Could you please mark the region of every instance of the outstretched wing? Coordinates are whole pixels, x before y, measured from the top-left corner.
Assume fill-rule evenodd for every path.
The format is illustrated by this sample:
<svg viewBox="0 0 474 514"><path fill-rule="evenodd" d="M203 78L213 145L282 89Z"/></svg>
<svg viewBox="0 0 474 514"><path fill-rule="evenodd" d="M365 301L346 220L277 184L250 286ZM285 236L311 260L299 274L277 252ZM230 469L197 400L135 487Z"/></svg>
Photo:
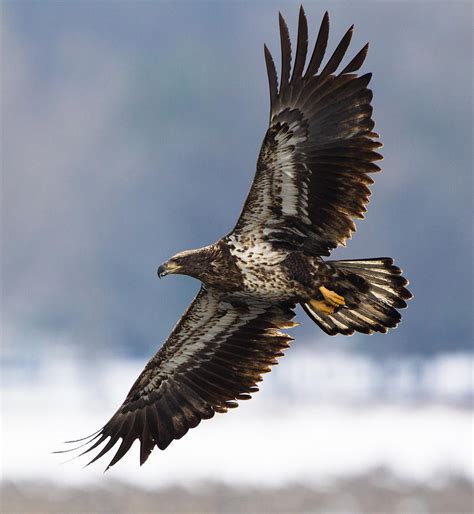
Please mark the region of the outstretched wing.
<svg viewBox="0 0 474 514"><path fill-rule="evenodd" d="M280 27L282 62L280 86L272 56L265 45L265 55L270 91L270 123L258 158L256 175L242 213L233 233L237 237L254 234L274 244L301 248L316 255L329 255L330 250L345 243L355 229L353 218L362 218L370 195L369 186L373 181L368 174L381 170L373 161L383 158L373 150L383 145L374 140L379 136L372 131L374 126L371 103L372 93L367 87L372 74L357 76L356 72L364 62L368 48L367 44L337 75L336 72L350 43L353 27L349 29L319 74L327 45L329 26L328 13L324 16L313 52L305 71L308 42L308 30L306 16L301 6L299 18L297 50L294 65L291 71L291 45L287 26L280 13Z"/></svg>
<svg viewBox="0 0 474 514"><path fill-rule="evenodd" d="M108 439L106 444L90 463L103 456L121 439L121 443L108 467L113 465L123 457L136 439L140 440L140 463L144 464L155 445L163 450L175 439L180 439L189 429L198 425L201 420L213 417L215 412L223 412L238 406L236 400L249 399L251 393L256 392L263 373L268 372L292 338L279 330L296 325L290 320L295 316L291 306L262 304L246 305L230 305L215 291L202 288L163 346L149 362L130 390L124 402L105 426L86 441L89 446L82 454L91 451Z"/></svg>

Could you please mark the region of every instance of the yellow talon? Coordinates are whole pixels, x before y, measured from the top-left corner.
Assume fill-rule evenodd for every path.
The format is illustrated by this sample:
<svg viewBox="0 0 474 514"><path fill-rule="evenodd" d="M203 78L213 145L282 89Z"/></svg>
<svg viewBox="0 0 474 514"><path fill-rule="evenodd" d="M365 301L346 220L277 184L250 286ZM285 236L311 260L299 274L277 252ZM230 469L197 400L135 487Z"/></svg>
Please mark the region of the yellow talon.
<svg viewBox="0 0 474 514"><path fill-rule="evenodd" d="M325 302L332 306L337 307L344 306L345 304L345 300L344 298L333 291L328 289L324 286L320 286L319 289L324 298Z"/></svg>
<svg viewBox="0 0 474 514"><path fill-rule="evenodd" d="M330 305L324 300L310 300L310 304L312 308L326 315L334 314L335 310L335 306Z"/></svg>
<svg viewBox="0 0 474 514"><path fill-rule="evenodd" d="M334 314L337 308L345 305L345 299L333 291L328 289L324 286L320 286L319 289L324 299L322 300L317 300L313 299L309 301L309 303L313 309L323 314L328 315Z"/></svg>

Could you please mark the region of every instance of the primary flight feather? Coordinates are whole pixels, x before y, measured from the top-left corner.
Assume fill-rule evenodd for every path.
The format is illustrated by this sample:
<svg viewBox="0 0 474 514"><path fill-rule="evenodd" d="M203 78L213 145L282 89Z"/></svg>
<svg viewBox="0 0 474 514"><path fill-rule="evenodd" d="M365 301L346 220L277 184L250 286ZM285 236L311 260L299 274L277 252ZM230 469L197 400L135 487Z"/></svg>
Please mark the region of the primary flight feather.
<svg viewBox="0 0 474 514"><path fill-rule="evenodd" d="M367 55L368 44L338 73L339 68L351 41L353 26L348 30L334 52L323 66L329 31L328 13L324 15L312 54L308 59L308 28L305 13L300 7L297 46L293 65L289 32L283 17L279 16L281 47L281 72L279 81L273 58L265 45L264 52L270 91L270 122L258 157L256 174L241 215L233 231L217 242L201 249L181 252L159 267L158 276L176 273L189 275L201 281L201 289L166 341L134 383L124 402L102 429L83 441L87 453L105 443L91 462L101 457L121 441L109 467L122 458L136 439L140 440L140 464L144 463L155 446L163 450L173 441L217 412L225 412L258 390L257 384L293 339L281 330L294 326L294 309L298 303L328 335L383 332L398 325L401 317L397 309L404 308L411 295L406 288L407 281L390 258L338 261L322 261L334 248L345 243L355 229L354 219L363 217L370 194L371 174L381 169L374 163L383 157L376 151L380 146L372 118L370 74L357 75Z"/></svg>

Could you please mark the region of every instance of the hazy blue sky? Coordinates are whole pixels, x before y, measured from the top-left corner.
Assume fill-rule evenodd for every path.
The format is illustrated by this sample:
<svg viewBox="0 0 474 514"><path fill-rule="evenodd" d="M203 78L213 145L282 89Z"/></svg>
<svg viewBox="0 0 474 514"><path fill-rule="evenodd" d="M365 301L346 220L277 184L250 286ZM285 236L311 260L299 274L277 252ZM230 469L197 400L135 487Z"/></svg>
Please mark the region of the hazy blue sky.
<svg viewBox="0 0 474 514"><path fill-rule="evenodd" d="M262 49L265 41L279 60L278 9L286 16L291 34L295 36L299 3L295 2L74 2L11 2L2 2L1 38L2 46L2 328L8 356L27 349L35 356L63 343L99 353L114 345L117 353L150 354L160 345L199 287L196 281L182 276L157 281L156 267L179 250L206 245L232 229L249 187L268 118L267 84ZM302 342L373 351L426 353L471 348L472 324L472 3L466 2L340 2L305 2L313 40L325 9L329 9L331 22L330 46L332 50L348 26L355 23L352 56L369 40L371 49L363 71L372 71L376 127L384 143L383 173L377 176L369 212L346 250L336 251L336 257L394 256L409 278L415 297L400 328L386 336L328 338L300 311L304 326L293 332Z"/></svg>

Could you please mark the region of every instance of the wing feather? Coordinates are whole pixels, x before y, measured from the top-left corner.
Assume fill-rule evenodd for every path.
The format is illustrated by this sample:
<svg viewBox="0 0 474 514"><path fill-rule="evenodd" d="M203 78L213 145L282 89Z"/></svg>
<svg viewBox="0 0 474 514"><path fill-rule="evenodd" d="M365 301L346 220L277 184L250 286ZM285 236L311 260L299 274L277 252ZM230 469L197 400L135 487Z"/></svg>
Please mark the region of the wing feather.
<svg viewBox="0 0 474 514"><path fill-rule="evenodd" d="M295 77L299 77L302 75L306 59L308 46L308 28L306 16L303 7L301 5L299 13L298 32L297 47L294 66L292 74L292 82Z"/></svg>
<svg viewBox="0 0 474 514"><path fill-rule="evenodd" d="M327 11L326 11L323 18L318 34L314 49L304 78L307 79L315 75L318 71L324 57L325 52L327 47L329 32L329 15Z"/></svg>
<svg viewBox="0 0 474 514"><path fill-rule="evenodd" d="M237 400L247 400L258 390L257 384L288 345L291 338L279 330L292 325L293 307L286 305L272 305L263 303L231 305L218 292L202 288L163 346L149 362L130 390L124 402L113 416L93 438L85 443L90 445L81 455L96 449L107 440L105 445L89 463L95 462L108 452L120 441L119 446L108 467L115 465L129 450L136 439L140 440L140 465L145 462L155 446L163 450L174 440L182 437L204 419L209 419L217 412L223 412L238 406Z"/></svg>
<svg viewBox="0 0 474 514"><path fill-rule="evenodd" d="M311 58L304 74L308 42L308 31L305 12L300 8L295 64L291 72L291 45L287 26L281 14L279 18L282 61L280 86L269 50L265 46L265 53L270 86L270 125L265 136L257 163L256 175L241 215L230 237L236 239L249 238L269 241L275 246L289 247L318 255L328 255L337 245L344 245L355 229L354 219L363 218L370 193L368 186L374 182L369 175L381 170L374 162L383 157L374 150L380 147L372 118L372 92L368 87L371 77L370 72L359 76L355 73L361 68L367 54L368 45L364 46L338 75L335 75L349 47L353 32L353 26L344 35L318 76L318 71L323 61L327 46L329 27L328 13L324 15Z"/></svg>
<svg viewBox="0 0 474 514"><path fill-rule="evenodd" d="M280 33L281 49L282 59L281 80L281 84L286 86L289 82L290 77L291 59L291 45L289 33L288 28L286 22L280 12L279 14L279 23ZM285 91L286 88L284 86L280 88L281 92Z"/></svg>
<svg viewBox="0 0 474 514"><path fill-rule="evenodd" d="M345 34L331 57L324 68L321 73L321 77L325 77L335 72L342 60L349 46L353 34L353 30L354 26L352 25Z"/></svg>
<svg viewBox="0 0 474 514"><path fill-rule="evenodd" d="M368 52L369 44L367 43L358 53L348 64L341 72L340 75L352 73L360 69L360 68L364 62Z"/></svg>
<svg viewBox="0 0 474 514"><path fill-rule="evenodd" d="M267 46L264 44L264 53L267 71L268 80L269 86L269 90L271 111L272 111L277 100L278 96L278 79L275 64L272 56Z"/></svg>

